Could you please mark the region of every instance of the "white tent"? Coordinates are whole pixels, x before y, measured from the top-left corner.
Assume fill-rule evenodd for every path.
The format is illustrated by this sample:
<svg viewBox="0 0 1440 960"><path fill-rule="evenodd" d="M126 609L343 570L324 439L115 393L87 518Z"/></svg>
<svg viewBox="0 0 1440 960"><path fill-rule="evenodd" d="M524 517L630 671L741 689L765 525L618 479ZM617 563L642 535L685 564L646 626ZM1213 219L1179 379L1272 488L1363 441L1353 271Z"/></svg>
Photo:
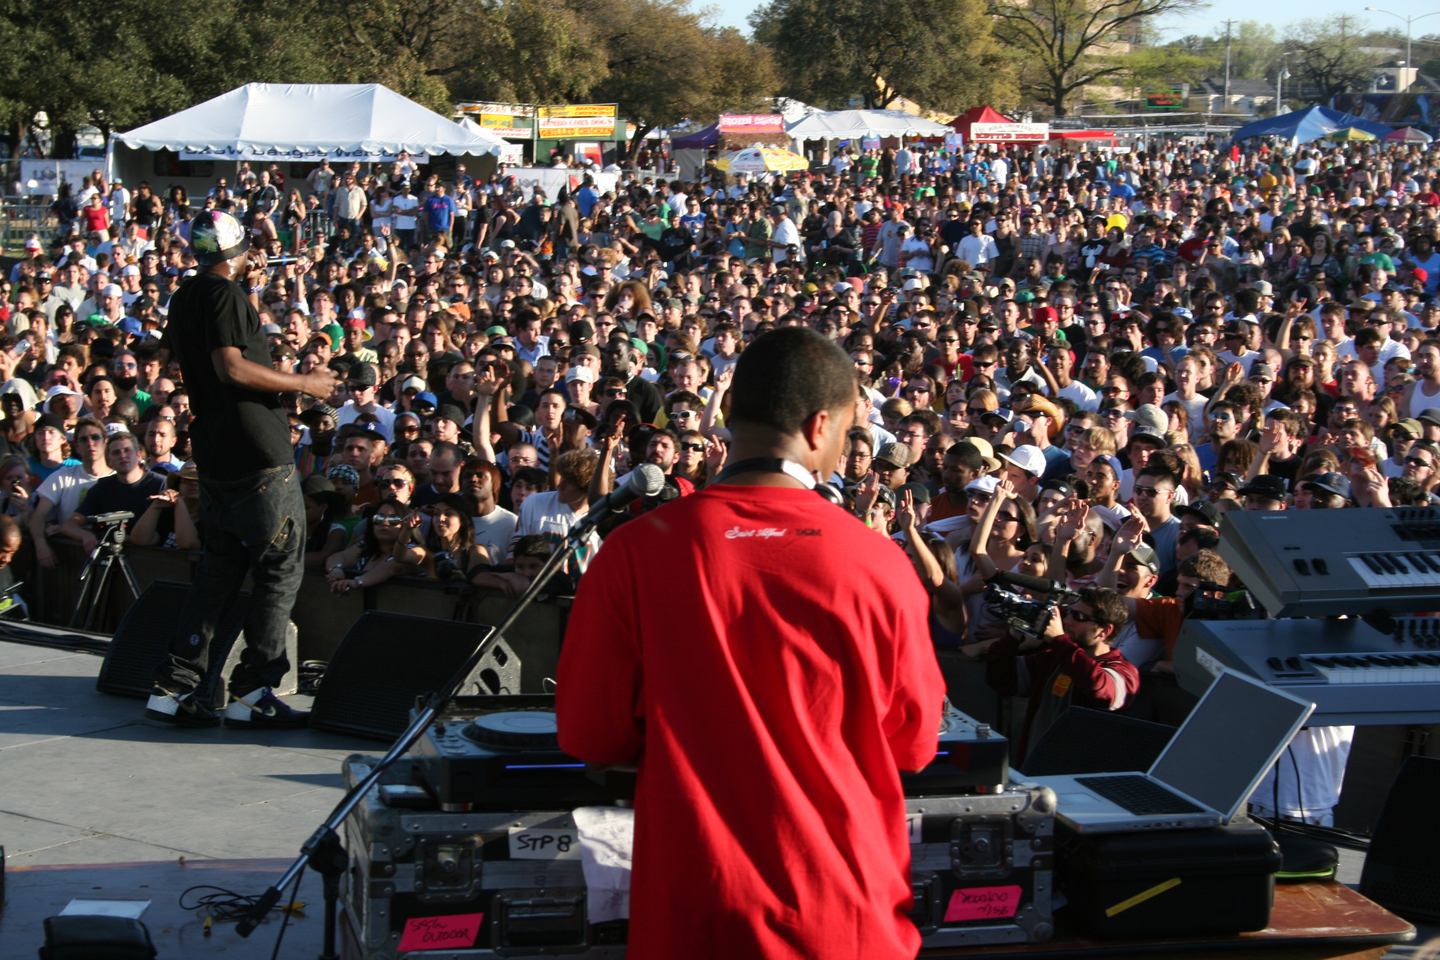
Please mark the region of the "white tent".
<svg viewBox="0 0 1440 960"><path fill-rule="evenodd" d="M467 129L379 84L291 85L252 83L150 124L116 135L118 142L131 149L174 150L184 159L317 160L323 157L369 161L392 157L404 150L410 154L497 155L504 142L490 134Z"/></svg>
<svg viewBox="0 0 1440 960"><path fill-rule="evenodd" d="M786 131L795 141L818 140L851 140L869 137L886 138L909 137L938 137L955 131L949 126L896 109L877 110L849 110L831 111L812 114L787 125Z"/></svg>
<svg viewBox="0 0 1440 960"><path fill-rule="evenodd" d="M114 135L110 143L112 175L122 175L131 187L139 180L153 180L158 193L170 182L198 186L150 161L143 155L162 150L174 151L181 161L249 161L258 169L269 163L315 163L327 157L336 165L356 161L368 163L390 160L403 150L418 162L427 162L431 155L499 156L505 142L483 131L469 130L379 84L302 85L252 83L147 125ZM214 176L226 175L224 168L216 166Z"/></svg>

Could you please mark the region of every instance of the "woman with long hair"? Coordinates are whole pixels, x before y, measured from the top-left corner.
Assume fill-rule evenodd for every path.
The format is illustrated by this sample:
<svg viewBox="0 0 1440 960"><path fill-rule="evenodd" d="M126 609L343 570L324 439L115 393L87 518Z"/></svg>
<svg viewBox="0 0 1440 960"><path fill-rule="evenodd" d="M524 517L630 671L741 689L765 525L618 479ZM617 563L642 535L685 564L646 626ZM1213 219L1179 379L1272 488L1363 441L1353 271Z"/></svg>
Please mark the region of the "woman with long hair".
<svg viewBox="0 0 1440 960"><path fill-rule="evenodd" d="M653 312L650 295L645 285L637 281L627 280L618 286L606 297L604 309L608 312L614 313L617 318L636 320L641 312Z"/></svg>
<svg viewBox="0 0 1440 960"><path fill-rule="evenodd" d="M334 593L343 594L353 589L370 587L397 576L412 575L420 570L425 554L414 539L421 518L419 513L392 497L387 497L374 507L367 510L364 518L367 522L363 536L355 543L332 555L325 561L327 578Z"/></svg>
<svg viewBox="0 0 1440 960"><path fill-rule="evenodd" d="M426 577L444 580L463 579L483 565L491 563L487 551L474 540L474 509L469 500L459 493L447 493L434 503L430 526L421 551Z"/></svg>

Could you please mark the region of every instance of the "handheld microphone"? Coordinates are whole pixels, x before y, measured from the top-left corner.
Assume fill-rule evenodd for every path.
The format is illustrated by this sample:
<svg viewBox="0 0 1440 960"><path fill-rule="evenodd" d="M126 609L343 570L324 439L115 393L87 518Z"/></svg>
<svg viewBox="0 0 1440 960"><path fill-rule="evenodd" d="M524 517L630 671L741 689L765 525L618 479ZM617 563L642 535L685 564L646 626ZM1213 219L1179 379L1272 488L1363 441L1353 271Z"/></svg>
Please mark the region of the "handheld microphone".
<svg viewBox="0 0 1440 960"><path fill-rule="evenodd" d="M640 498L659 494L664 487L665 475L658 465L646 463L633 470L624 486L618 487L592 505L586 515L576 523L575 527L586 531L610 515L623 512L632 503Z"/></svg>
<svg viewBox="0 0 1440 960"><path fill-rule="evenodd" d="M1073 590L1058 581L1005 571L998 571L990 581L998 582L1014 587L1046 593L1056 597L1067 595L1077 595Z"/></svg>

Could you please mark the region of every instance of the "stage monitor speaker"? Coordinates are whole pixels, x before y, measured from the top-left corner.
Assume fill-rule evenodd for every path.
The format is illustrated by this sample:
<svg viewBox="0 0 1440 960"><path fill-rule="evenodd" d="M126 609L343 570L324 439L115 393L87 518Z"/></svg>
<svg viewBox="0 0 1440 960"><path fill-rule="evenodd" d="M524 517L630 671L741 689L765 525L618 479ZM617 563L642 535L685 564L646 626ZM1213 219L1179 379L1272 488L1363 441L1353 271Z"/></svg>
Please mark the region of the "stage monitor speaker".
<svg viewBox="0 0 1440 960"><path fill-rule="evenodd" d="M1071 706L1062 712L1029 751L1024 764L1023 773L1031 777L1137 771L1147 771L1171 739L1176 728L1098 710Z"/></svg>
<svg viewBox="0 0 1440 960"><path fill-rule="evenodd" d="M1405 760L1386 798L1371 838L1359 885L1362 894L1384 907L1412 921L1440 922L1440 851L1440 825L1435 816L1436 797L1440 795L1440 759L1412 755Z"/></svg>
<svg viewBox="0 0 1440 960"><path fill-rule="evenodd" d="M311 727L391 742L407 728L417 698L437 691L464 663L489 628L482 625L371 610L359 617L336 649L323 677L311 711ZM464 695L499 695L520 693L520 659L502 637L459 691Z"/></svg>
<svg viewBox="0 0 1440 960"><path fill-rule="evenodd" d="M114 633L100 670L96 685L101 692L139 698L149 697L153 687L155 670L166 655L177 630L180 612L190 586L179 582L158 580L151 583L129 609ZM231 616L217 631L211 658L211 667L200 687L210 702L218 703L224 698L223 678L226 674L224 667L242 627L247 595L242 595Z"/></svg>

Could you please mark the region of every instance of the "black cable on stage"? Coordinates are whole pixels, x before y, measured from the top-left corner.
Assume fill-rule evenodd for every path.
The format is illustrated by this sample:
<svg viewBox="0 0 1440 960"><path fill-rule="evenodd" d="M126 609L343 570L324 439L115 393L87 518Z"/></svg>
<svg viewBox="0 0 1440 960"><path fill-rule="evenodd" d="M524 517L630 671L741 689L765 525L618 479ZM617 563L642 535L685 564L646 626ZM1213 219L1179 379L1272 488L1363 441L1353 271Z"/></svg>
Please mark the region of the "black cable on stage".
<svg viewBox="0 0 1440 960"><path fill-rule="evenodd" d="M305 873L306 865L302 865L295 879L289 906L283 909L283 918L271 956L271 960L277 960L290 917L294 911L294 907L299 887Z"/></svg>

